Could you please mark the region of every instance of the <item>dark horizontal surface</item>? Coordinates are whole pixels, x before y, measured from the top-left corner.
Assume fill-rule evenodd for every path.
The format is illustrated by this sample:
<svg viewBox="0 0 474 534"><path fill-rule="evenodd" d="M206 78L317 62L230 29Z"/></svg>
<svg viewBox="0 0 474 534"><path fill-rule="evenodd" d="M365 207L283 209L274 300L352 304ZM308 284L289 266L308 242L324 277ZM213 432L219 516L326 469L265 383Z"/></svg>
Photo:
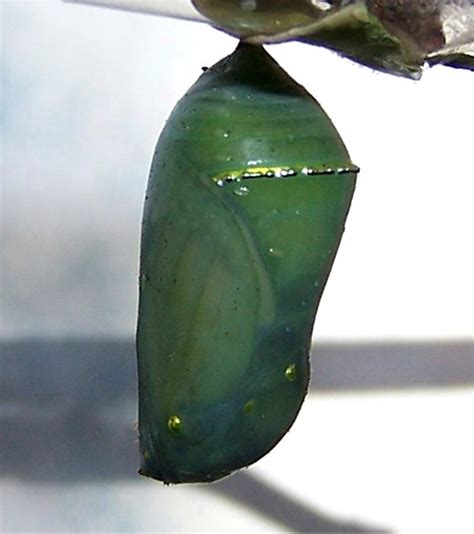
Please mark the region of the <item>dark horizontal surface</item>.
<svg viewBox="0 0 474 534"><path fill-rule="evenodd" d="M396 342L340 344L324 344L313 346L312 365L312 387L316 390L361 390L382 389L435 388L453 386L466 386L474 383L474 343L469 341L445 342L418 342L404 343Z"/></svg>
<svg viewBox="0 0 474 534"><path fill-rule="evenodd" d="M0 341L0 402L10 402L18 400L28 403L32 401L78 403L84 405L99 402L107 404L135 397L136 391L135 348L132 340L54 340L34 340ZM321 343L312 348L312 389L321 391L344 390L460 386L474 384L474 343L467 341L454 342L378 343Z"/></svg>

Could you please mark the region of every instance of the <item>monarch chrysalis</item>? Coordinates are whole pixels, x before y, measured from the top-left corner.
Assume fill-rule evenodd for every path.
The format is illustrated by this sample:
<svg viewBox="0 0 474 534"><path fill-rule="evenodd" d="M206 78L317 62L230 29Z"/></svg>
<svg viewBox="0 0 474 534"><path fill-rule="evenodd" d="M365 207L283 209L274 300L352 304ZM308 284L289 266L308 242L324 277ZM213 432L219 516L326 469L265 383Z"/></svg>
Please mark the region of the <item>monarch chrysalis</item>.
<svg viewBox="0 0 474 534"><path fill-rule="evenodd" d="M311 95L286 74L262 47L240 44L234 53L206 71L175 107L159 139L153 160L145 202L141 253L139 313L137 340L139 372L139 425L142 474L170 483L214 481L262 457L283 437L294 421L306 394L309 378L309 350L315 313L337 250L354 190L357 171L331 121Z"/></svg>

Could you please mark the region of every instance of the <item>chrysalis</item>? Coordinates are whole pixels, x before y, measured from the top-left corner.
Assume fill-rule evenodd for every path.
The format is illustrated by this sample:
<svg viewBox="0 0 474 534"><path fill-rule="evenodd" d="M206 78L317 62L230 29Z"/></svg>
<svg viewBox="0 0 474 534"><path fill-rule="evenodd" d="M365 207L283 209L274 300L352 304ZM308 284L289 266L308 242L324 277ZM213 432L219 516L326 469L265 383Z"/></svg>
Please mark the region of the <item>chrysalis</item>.
<svg viewBox="0 0 474 534"><path fill-rule="evenodd" d="M153 159L145 203L141 249L139 313L137 340L139 376L139 426L142 474L168 483L211 482L254 462L271 450L290 428L306 395L309 378L309 353L313 323L320 298L338 248L355 185L357 171L329 118L309 93L286 74L261 47L241 43L234 53L206 71L175 107L161 135Z"/></svg>

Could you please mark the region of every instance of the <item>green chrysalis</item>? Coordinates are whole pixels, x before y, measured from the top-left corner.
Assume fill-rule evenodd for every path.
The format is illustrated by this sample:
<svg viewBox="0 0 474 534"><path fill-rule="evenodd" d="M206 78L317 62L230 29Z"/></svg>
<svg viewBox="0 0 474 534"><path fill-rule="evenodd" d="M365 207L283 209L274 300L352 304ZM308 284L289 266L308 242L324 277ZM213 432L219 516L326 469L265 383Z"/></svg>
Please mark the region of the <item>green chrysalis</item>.
<svg viewBox="0 0 474 534"><path fill-rule="evenodd" d="M142 474L169 483L214 481L259 459L275 446L293 424L306 394L309 380L309 351L315 313L340 241L355 185L357 171L332 123L313 97L300 86L260 47L241 43L234 53L206 71L175 107L160 137L153 160L145 202L141 253L139 312L137 339L139 382L139 426Z"/></svg>

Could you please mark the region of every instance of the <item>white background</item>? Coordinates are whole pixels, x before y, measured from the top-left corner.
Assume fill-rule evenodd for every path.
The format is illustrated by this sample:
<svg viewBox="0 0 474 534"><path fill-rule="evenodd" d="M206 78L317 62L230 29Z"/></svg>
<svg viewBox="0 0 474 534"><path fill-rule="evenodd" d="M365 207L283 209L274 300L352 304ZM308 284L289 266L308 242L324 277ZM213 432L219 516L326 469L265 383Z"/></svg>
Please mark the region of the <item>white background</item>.
<svg viewBox="0 0 474 534"><path fill-rule="evenodd" d="M2 215L5 253L2 258L4 302L1 330L5 336L34 335L132 335L135 327L137 258L141 210L149 164L157 137L175 102L198 77L202 65L209 65L232 51L236 41L206 25L55 2L15 2L3 3L2 83L4 110L2 183L3 189ZM298 43L268 47L277 60L317 98L335 122L353 157L362 170L343 241L318 314L316 330L319 339L454 338L471 336L473 324L472 200L474 171L473 111L474 79L473 73L436 66L419 83L372 72L328 52Z"/></svg>
<svg viewBox="0 0 474 534"><path fill-rule="evenodd" d="M176 101L195 80L202 69L233 50L236 41L204 25L51 2L18 2L2 2L2 295L1 325L3 337L43 336L133 336L136 317L136 284L141 211L149 165L156 138ZM471 73L435 67L417 83L376 73L324 51L296 43L268 47L277 60L320 101L339 129L361 173L343 242L319 311L316 328L317 340L446 340L472 337L472 205L474 168L473 113L474 77ZM317 394L308 399L293 429L276 448L250 471L322 511L402 532L437 533L473 531L468 489L472 489L472 432L470 425L471 389L409 393ZM63 487L6 480L1 498L6 531L126 531L258 530L277 531L276 526L193 488L166 489L137 478L133 483ZM165 516L152 513L158 503L169 512Z"/></svg>

